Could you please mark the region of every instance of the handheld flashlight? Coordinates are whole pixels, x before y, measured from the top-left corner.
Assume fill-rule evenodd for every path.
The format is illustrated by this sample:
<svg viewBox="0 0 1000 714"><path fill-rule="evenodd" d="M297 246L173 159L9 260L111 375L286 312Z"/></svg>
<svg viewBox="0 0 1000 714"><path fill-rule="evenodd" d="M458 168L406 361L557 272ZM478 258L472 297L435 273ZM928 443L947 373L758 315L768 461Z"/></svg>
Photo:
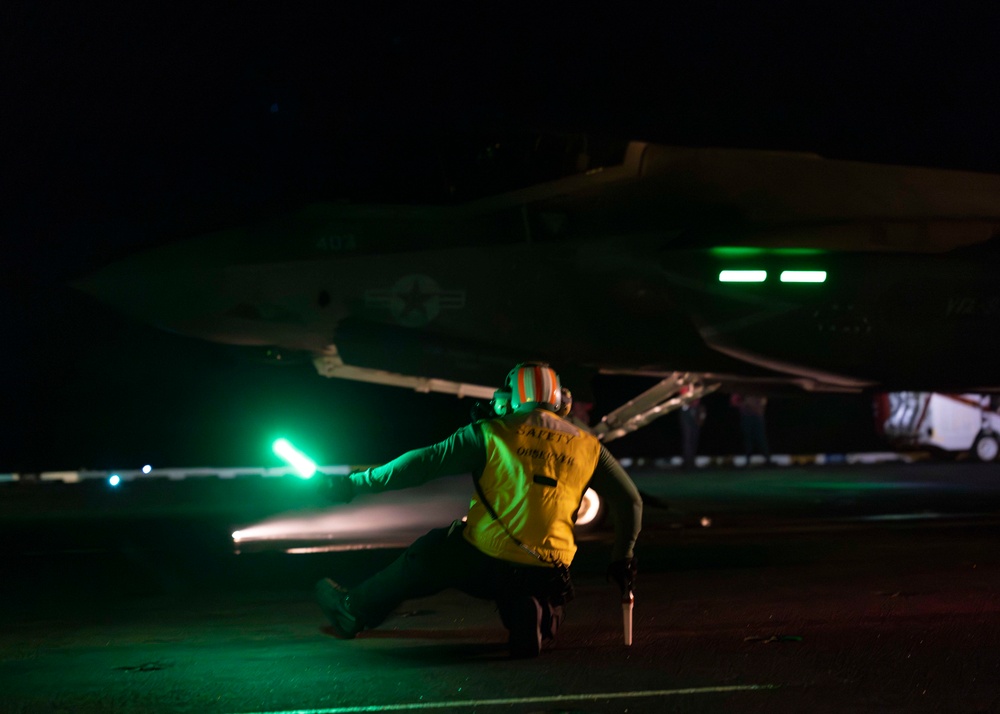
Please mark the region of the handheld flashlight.
<svg viewBox="0 0 1000 714"><path fill-rule="evenodd" d="M624 639L624 643L627 647L632 645L632 620L634 601L634 593L630 590L623 592L622 601L623 631Z"/></svg>

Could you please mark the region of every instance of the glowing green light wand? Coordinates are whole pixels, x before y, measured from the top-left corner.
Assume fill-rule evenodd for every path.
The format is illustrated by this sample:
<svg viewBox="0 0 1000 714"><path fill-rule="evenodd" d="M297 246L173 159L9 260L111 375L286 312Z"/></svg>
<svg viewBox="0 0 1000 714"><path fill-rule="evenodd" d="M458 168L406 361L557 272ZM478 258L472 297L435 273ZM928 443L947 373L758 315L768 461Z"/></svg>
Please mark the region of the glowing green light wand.
<svg viewBox="0 0 1000 714"><path fill-rule="evenodd" d="M286 438L280 438L272 443L272 451L280 458L293 468L302 479L310 479L317 471L317 466L312 460L296 448Z"/></svg>

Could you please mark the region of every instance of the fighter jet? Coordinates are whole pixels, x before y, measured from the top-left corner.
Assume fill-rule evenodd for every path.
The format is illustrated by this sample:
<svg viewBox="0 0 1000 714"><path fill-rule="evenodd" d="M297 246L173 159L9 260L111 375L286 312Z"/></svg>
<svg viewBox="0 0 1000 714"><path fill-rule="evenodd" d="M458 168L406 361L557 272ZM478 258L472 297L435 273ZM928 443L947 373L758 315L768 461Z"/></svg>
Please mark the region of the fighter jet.
<svg viewBox="0 0 1000 714"><path fill-rule="evenodd" d="M815 154L665 146L631 141L617 161L521 189L449 205L389 205L319 204L257 224L179 241L115 264L75 285L143 321L205 340L257 348L277 361L305 353L322 375L488 399L510 365L528 357L557 364L571 387L596 373L654 376L662 381L598 426L603 439L617 437L724 383L767 389L989 391L1000 386L993 350L1000 342L1000 239L1000 176L825 159Z"/></svg>

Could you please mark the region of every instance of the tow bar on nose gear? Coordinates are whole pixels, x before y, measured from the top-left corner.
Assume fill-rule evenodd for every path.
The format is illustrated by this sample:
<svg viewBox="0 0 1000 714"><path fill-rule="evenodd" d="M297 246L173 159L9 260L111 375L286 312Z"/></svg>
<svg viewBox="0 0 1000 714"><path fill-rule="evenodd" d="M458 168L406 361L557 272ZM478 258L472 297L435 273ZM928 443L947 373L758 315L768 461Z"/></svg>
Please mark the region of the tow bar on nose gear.
<svg viewBox="0 0 1000 714"><path fill-rule="evenodd" d="M636 430L657 419L695 400L710 394L720 387L720 383L704 384L700 374L684 372L675 372L625 404L604 416L598 424L591 428L591 432L604 443L610 442ZM604 374L614 374L614 371L605 371Z"/></svg>

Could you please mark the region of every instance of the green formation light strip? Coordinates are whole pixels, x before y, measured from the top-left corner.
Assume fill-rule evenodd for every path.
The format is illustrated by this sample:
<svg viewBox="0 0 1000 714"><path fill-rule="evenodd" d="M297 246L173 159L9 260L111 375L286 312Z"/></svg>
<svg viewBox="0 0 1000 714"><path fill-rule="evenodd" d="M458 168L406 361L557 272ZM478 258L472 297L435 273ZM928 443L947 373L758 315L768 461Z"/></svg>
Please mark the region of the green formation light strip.
<svg viewBox="0 0 1000 714"><path fill-rule="evenodd" d="M718 278L720 282L733 282L756 283L765 282L768 273L764 270L722 270L719 274Z"/></svg>
<svg viewBox="0 0 1000 714"><path fill-rule="evenodd" d="M826 281L827 275L826 271L785 270L780 273L780 282L791 283L822 283Z"/></svg>
<svg viewBox="0 0 1000 714"><path fill-rule="evenodd" d="M731 283L761 283L767 280L767 270L736 270L728 269L720 271L718 278L720 282ZM779 280L784 283L824 283L827 278L827 272L815 270L785 270L780 273Z"/></svg>

